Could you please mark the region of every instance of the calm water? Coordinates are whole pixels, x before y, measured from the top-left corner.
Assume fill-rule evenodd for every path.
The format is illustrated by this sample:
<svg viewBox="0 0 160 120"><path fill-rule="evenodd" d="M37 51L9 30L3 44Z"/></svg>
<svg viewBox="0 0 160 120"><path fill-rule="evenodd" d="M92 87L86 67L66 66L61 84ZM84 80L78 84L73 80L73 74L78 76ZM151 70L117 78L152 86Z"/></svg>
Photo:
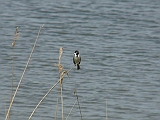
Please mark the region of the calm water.
<svg viewBox="0 0 160 120"><path fill-rule="evenodd" d="M78 95L82 113L84 120L106 120L106 101L107 99L108 118L111 120L160 120L160 0L142 0L138 1L132 0L87 0L76 1L72 0L68 1L46 0L43 2L36 0L32 1L24 0L10 0L4 1L0 0L0 78L1 82L0 87L0 120L5 119L5 113L8 107L10 96L10 90L12 74L12 50L11 45L15 28L19 26L20 35L14 50L15 58L15 79L14 84L16 88L21 76L29 56L37 35L40 26L44 24L39 38L34 53L12 107L11 120L24 120L28 118L36 105L57 80L59 75L57 69L54 65L58 60L59 48L63 46L64 50L62 59L62 63L67 70L73 67L72 59L74 51L78 49L82 57L81 68L78 72L75 67L70 73L70 78L65 78L63 83L64 111L66 117L76 99L73 92L76 88ZM31 119L36 120L50 120L54 117L56 106L56 101L58 96L59 86L56 86L39 107ZM70 116L70 120L81 120L77 104ZM61 111L60 104L57 119L61 120Z"/></svg>

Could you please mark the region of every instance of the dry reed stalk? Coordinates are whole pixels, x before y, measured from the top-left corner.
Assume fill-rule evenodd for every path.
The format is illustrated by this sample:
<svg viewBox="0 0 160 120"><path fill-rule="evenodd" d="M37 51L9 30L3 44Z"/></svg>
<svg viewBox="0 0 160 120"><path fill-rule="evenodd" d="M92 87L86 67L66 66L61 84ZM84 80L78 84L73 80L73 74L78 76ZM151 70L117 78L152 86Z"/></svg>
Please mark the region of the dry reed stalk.
<svg viewBox="0 0 160 120"><path fill-rule="evenodd" d="M32 112L29 118L27 119L30 120L31 118L35 112L37 108L38 108L41 103L45 98L51 91L60 81L59 79L49 90L39 102L35 108Z"/></svg>
<svg viewBox="0 0 160 120"><path fill-rule="evenodd" d="M59 99L61 98L61 93L60 94L61 90L60 90L60 92L59 91L58 98L57 98L57 103L56 103L56 112L55 112L55 117L54 116L55 120L56 120L56 117L58 112ZM60 86L61 87L61 86ZM60 89L61 89L61 88Z"/></svg>
<svg viewBox="0 0 160 120"><path fill-rule="evenodd" d="M13 86L14 82L14 48L16 41L18 38L20 34L18 31L18 27L17 27L14 33L14 41L12 43L12 80L11 93L11 100L12 98L13 91L13 87L14 85Z"/></svg>
<svg viewBox="0 0 160 120"><path fill-rule="evenodd" d="M63 120L64 116L63 115L63 102L62 89L62 85L63 79L65 75L69 75L67 74L71 71L72 67L70 70L66 71L62 71L60 75L60 78L55 85L52 86L49 90L40 101L32 112L28 120L30 120L33 115L38 107L45 98L57 84L60 83L61 87L61 96L62 110L62 120ZM59 61L58 65L59 65L62 66L60 63L63 51L63 48L60 48L60 52L58 53L60 53L59 57ZM59 70L59 66L58 66L58 70ZM56 115L55 118L56 120ZM57 103L58 105L58 102ZM57 112L56 113L57 115Z"/></svg>
<svg viewBox="0 0 160 120"><path fill-rule="evenodd" d="M15 92L10 103L10 106L9 106L7 114L5 120L9 119L9 114L14 100L16 96L16 95L21 83L25 73L30 61L33 53L36 46L37 40L38 42L38 38L40 34L40 32L41 30L44 25L44 23L40 28L36 39L33 47L27 62L21 77Z"/></svg>
<svg viewBox="0 0 160 120"><path fill-rule="evenodd" d="M16 27L14 34L14 38L12 44L12 82L11 89L10 102L11 103L12 98L13 94L14 80L14 47L16 43L16 41L18 38L20 33L18 31L18 27ZM10 114L9 112L8 119L10 118Z"/></svg>
<svg viewBox="0 0 160 120"><path fill-rule="evenodd" d="M76 99L74 103L74 104L71 109L67 117L66 116L66 120L67 120L73 109L77 101Z"/></svg>
<svg viewBox="0 0 160 120"><path fill-rule="evenodd" d="M63 71L63 66L61 64L61 60L63 52L63 48L61 47L59 51L59 59L58 66L59 74L61 71L60 78L60 90L61 100L62 114L62 120L64 119L64 115L63 102L63 97L62 93L63 85L62 86L63 79L66 73L66 71Z"/></svg>
<svg viewBox="0 0 160 120"><path fill-rule="evenodd" d="M61 101L62 113L62 120L64 120L64 113L63 100L63 94L62 96L63 85L61 83Z"/></svg>
<svg viewBox="0 0 160 120"><path fill-rule="evenodd" d="M61 89L61 85L62 85L63 78L65 74L65 71L63 71L63 66L61 65L61 58L62 58L62 54L63 54L63 48L61 46L59 52L58 64L55 64L55 66L57 66L58 68L59 73L62 73L60 74L60 89ZM58 100L59 100L59 98L57 98L56 114L55 114L55 120L56 120L56 116L58 111ZM60 96L61 96L61 91L60 91ZM62 71L63 71L63 72Z"/></svg>
<svg viewBox="0 0 160 120"><path fill-rule="evenodd" d="M58 67L59 73L62 72L63 68L62 64L61 66L61 61L63 50L62 46L59 50L59 60Z"/></svg>
<svg viewBox="0 0 160 120"><path fill-rule="evenodd" d="M58 64L56 64L54 65L58 67L58 69L59 73L63 71L63 66L61 64L61 60L63 52L63 48L61 47L59 51L59 59Z"/></svg>
<svg viewBox="0 0 160 120"><path fill-rule="evenodd" d="M72 69L72 67L70 70L66 71L62 71L60 77L60 84L61 92L60 90L61 95L60 93L61 97L61 101L62 111L62 120L64 120L64 113L63 102L62 89L63 91L63 86L62 82L63 84L63 79L66 74L69 78L68 72L69 73Z"/></svg>
<svg viewBox="0 0 160 120"><path fill-rule="evenodd" d="M12 81L11 90L11 94L10 103L12 98L13 93L14 81L14 48L12 48Z"/></svg>
<svg viewBox="0 0 160 120"><path fill-rule="evenodd" d="M69 73L70 70L71 72L72 67L69 71L65 71L63 70L63 66L61 64L61 60L63 52L63 48L61 47L59 51L59 59L57 67L58 65L58 70L60 74L61 72L60 77L60 92L61 100L62 114L62 120L64 120L64 112L63 101L63 97L62 93L63 89L63 85L62 82L63 84L63 79L66 74L67 74L68 78L69 77L68 73ZM57 112L57 111L56 110L56 112Z"/></svg>
<svg viewBox="0 0 160 120"><path fill-rule="evenodd" d="M68 72L64 71L62 75L59 80L58 80L56 84L54 84L44 96L40 101L32 112L28 120L30 120L33 115L34 114L36 110L39 106L41 103L45 98L57 84L62 81L63 77L67 74L68 74L68 73L70 70Z"/></svg>
<svg viewBox="0 0 160 120"><path fill-rule="evenodd" d="M61 47L59 51L59 65L61 62L61 60L63 52L63 48Z"/></svg>
<svg viewBox="0 0 160 120"><path fill-rule="evenodd" d="M57 98L56 110L55 117L54 116L55 120L56 120L57 112L58 112L58 108L59 98Z"/></svg>
<svg viewBox="0 0 160 120"><path fill-rule="evenodd" d="M14 34L14 41L12 43L12 48L14 48L16 41L18 38L20 33L18 31L18 27L17 27Z"/></svg>
<svg viewBox="0 0 160 120"><path fill-rule="evenodd" d="M79 108L81 117L81 120L83 120L82 117L82 115L80 105L78 98L77 92L78 91L74 90L74 93L76 96Z"/></svg>

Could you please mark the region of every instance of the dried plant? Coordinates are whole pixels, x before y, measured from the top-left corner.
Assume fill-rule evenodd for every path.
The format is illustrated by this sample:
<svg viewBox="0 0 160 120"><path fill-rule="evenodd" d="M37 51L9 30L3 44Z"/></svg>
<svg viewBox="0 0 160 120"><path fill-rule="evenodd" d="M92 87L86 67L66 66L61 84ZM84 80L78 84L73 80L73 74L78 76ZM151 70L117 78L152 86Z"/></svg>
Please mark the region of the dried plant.
<svg viewBox="0 0 160 120"><path fill-rule="evenodd" d="M10 111L15 98L21 83L25 73L30 61L35 48L36 44L38 40L38 38L40 34L40 32L42 28L44 25L42 25L39 30L38 34L33 47L30 55L27 62L21 77L17 87L11 101L8 109L8 112L7 112L5 120L8 120L9 118ZM18 29L17 28L15 33L17 33ZM13 46L14 48L15 43Z"/></svg>
<svg viewBox="0 0 160 120"><path fill-rule="evenodd" d="M64 119L64 117L63 112L64 114L63 109L63 98L62 93L63 87L62 89L63 84L62 86L64 76L67 75L68 75L68 74L71 70L71 69L67 71L64 71L62 68L62 72L59 68L59 66L63 66L61 64L61 59L63 51L63 48L61 47L59 52L59 56L58 67L59 72L61 72L59 80L56 82L57 83L53 85L44 96L39 102L35 108L32 112L28 120L30 120L33 115L34 114L36 110L39 106L41 103L47 96L55 86L59 83L60 83L60 89L61 93L60 91L61 95L60 93L61 97L61 101L62 105L61 103L62 107L62 119ZM58 98L57 101L57 108L56 106L57 110L56 108L56 113L57 115L58 105ZM56 115L55 118L56 120Z"/></svg>
<svg viewBox="0 0 160 120"><path fill-rule="evenodd" d="M63 99L63 94L62 96L63 88L63 80L66 74L69 77L68 73L72 70L72 68L69 70L68 71L64 70L62 65L61 62L63 52L63 48L61 47L60 46L59 53L58 64L55 65L58 67L59 75L59 79L48 91L42 98L36 106L29 117L28 120L30 120L33 115L34 114L36 110L42 102L52 90L59 82L60 84L60 91L59 98L58 98L57 99L57 103L55 119L56 119L56 117L58 109L58 105L59 99L60 98L61 99L62 115L62 120L64 120L64 116ZM12 94L11 97L11 99L7 114L6 113L6 117L5 120L9 120L11 108L17 93L24 76L24 75L26 71L30 61L33 53L36 46L37 40L38 42L38 38L40 34L40 32L41 30L44 25L42 25L39 30L38 34L33 47L27 62L21 77L14 94L12 98ZM74 90L74 93L76 97L76 101L75 101L73 106L70 111L66 119L67 120L73 109L76 103L78 102L79 109L81 117L82 120L82 115L80 107L80 104L78 98L77 92L78 91ZM20 33L18 31L18 27L17 27L14 34L14 41L12 43L12 47L13 49L15 45ZM13 89L13 77L12 79L12 91Z"/></svg>
<svg viewBox="0 0 160 120"><path fill-rule="evenodd" d="M57 65L59 73L61 73L63 70L63 66L61 64L61 60L63 52L63 48L61 47L59 51L59 59L58 64L55 64L56 67Z"/></svg>
<svg viewBox="0 0 160 120"><path fill-rule="evenodd" d="M13 49L16 43L16 39L17 40L20 34L18 31L18 27L17 27L14 34L14 39L12 43L12 44Z"/></svg>
<svg viewBox="0 0 160 120"><path fill-rule="evenodd" d="M78 102L79 110L80 110L81 120L84 120L82 118L82 114L79 101L78 98L78 96L76 91L75 89L74 93L76 96Z"/></svg>
<svg viewBox="0 0 160 120"><path fill-rule="evenodd" d="M10 102L11 104L13 94L14 80L14 48L16 41L18 38L20 34L18 31L18 27L16 27L14 34L14 38L12 44L12 82L11 89ZM10 117L10 112L8 115L8 120Z"/></svg>

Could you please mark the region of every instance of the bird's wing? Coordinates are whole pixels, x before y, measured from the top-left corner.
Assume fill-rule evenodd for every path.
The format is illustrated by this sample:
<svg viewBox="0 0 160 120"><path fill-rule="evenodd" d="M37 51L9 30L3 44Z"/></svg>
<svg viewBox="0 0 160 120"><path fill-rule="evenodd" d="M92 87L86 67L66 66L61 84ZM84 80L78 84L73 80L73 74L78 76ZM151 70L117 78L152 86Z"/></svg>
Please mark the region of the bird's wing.
<svg viewBox="0 0 160 120"><path fill-rule="evenodd" d="M74 56L73 59L73 63L76 64L74 60Z"/></svg>
<svg viewBox="0 0 160 120"><path fill-rule="evenodd" d="M80 58L80 60L79 65L81 61L81 56Z"/></svg>

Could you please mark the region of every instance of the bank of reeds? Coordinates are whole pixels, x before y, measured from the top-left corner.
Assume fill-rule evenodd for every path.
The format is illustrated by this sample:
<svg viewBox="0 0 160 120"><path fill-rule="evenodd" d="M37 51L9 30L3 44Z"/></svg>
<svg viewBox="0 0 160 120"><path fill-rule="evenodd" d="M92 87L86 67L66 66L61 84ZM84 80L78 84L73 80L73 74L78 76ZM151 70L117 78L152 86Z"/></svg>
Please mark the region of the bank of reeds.
<svg viewBox="0 0 160 120"><path fill-rule="evenodd" d="M59 57L58 64L56 64L57 68L58 68L59 76L59 80L57 80L57 81L48 91L42 98L35 107L31 113L28 119L29 120L31 119L34 114L36 110L40 105L42 102L53 89L54 87L55 89L55 86L59 84L60 88L60 93L58 98L57 99L56 110L54 119L56 120L57 116L58 109L58 105L59 99L61 100L62 116L62 120L64 120L65 119L64 114L64 108L62 107L64 107L63 103L64 105L63 98L63 80L66 75L69 77L69 73L72 69L72 68L68 70L64 70L63 67L62 63L61 65L61 60L63 52L63 48L61 46L59 52ZM24 77L24 75L27 69L31 59L34 52L34 50L36 46L36 44L38 40L41 30L44 25L40 26L37 37L36 38L35 42L32 49L29 57L27 62L20 79L17 85L16 89L13 95L14 78L14 47L16 43L16 39L17 40L19 35L18 28L18 26L16 29L14 35L14 40L12 44L12 48L13 52L12 57L12 77L11 94L11 98L8 110L7 109L7 113L5 119L5 120L9 120L10 118L10 116L11 108L14 102L14 100L18 91L20 87L20 83L21 84ZM82 114L78 97L76 90L75 88L74 92L76 99L76 100L73 104L73 105L66 118L66 120L68 120L69 117L73 109L77 102L78 102L79 109L81 118L82 120Z"/></svg>

